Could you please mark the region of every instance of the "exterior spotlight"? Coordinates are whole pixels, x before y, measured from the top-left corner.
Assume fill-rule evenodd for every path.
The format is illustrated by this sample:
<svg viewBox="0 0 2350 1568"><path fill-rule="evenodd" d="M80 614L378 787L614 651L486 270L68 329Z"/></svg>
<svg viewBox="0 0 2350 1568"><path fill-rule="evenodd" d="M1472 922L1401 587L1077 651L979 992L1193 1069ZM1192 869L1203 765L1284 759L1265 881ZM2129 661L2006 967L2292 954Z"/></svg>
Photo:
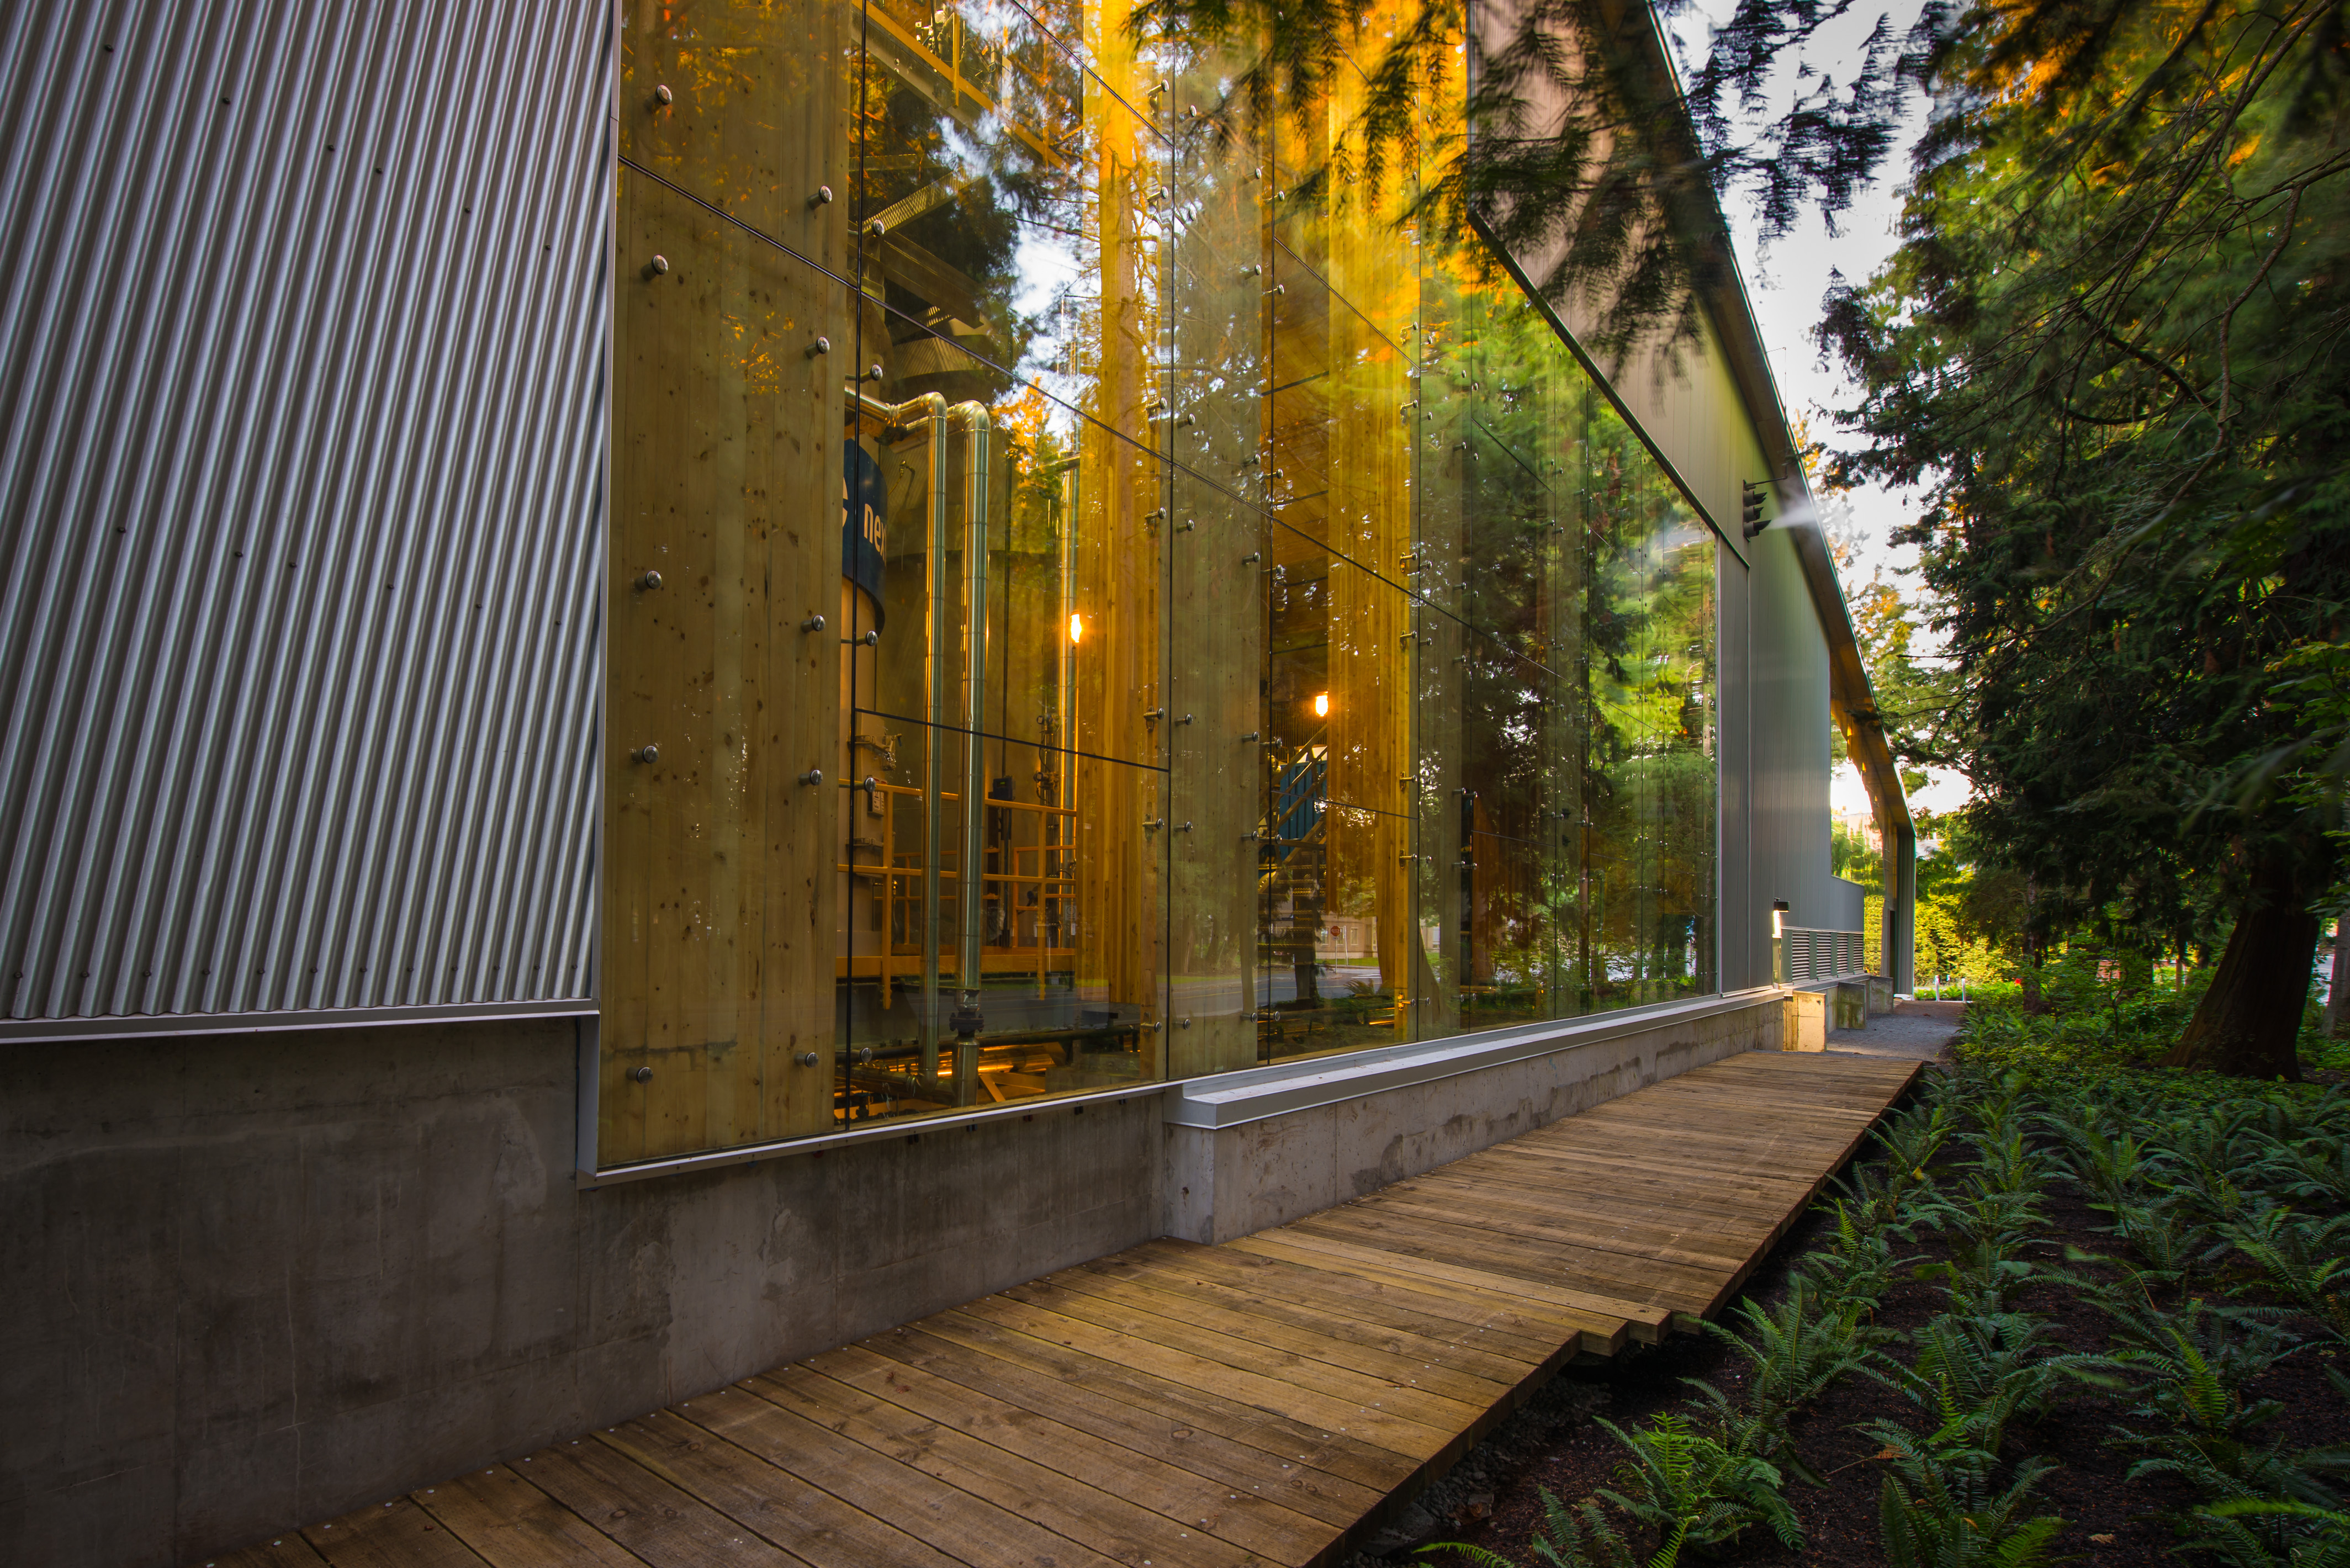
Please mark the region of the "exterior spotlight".
<svg viewBox="0 0 2350 1568"><path fill-rule="evenodd" d="M1330 708L1330 700L1327 692L1316 694L1313 700L1313 708L1316 717L1326 717Z"/></svg>
<svg viewBox="0 0 2350 1568"><path fill-rule="evenodd" d="M1071 613L1068 628L1068 639L1073 646L1081 642L1084 629L1081 613Z"/></svg>
<svg viewBox="0 0 2350 1568"><path fill-rule="evenodd" d="M1775 900L1772 906L1773 922L1773 938L1777 939L1783 937L1783 919L1790 908L1787 900Z"/></svg>

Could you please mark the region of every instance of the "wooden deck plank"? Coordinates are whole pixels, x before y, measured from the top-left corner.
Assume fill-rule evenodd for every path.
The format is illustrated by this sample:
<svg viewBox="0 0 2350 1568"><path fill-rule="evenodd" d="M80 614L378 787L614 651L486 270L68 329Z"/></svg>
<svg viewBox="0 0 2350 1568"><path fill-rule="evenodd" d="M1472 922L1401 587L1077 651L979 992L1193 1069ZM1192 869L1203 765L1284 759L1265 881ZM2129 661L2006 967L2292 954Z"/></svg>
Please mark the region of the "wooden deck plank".
<svg viewBox="0 0 2350 1568"><path fill-rule="evenodd" d="M503 1466L458 1477L411 1499L433 1519L495 1568L642 1568L643 1561L524 1478L514 1466Z"/></svg>
<svg viewBox="0 0 2350 1568"><path fill-rule="evenodd" d="M1274 1562L1293 1563L1319 1551L1334 1533L1326 1524L1286 1509L1257 1490L1239 1490L1129 1449L1108 1450L1088 1434L998 1397L853 1345L810 1358L807 1365L841 1383L1124 1500L1185 1528L1204 1532Z"/></svg>
<svg viewBox="0 0 2350 1568"><path fill-rule="evenodd" d="M334 1568L484 1568L484 1561L410 1498L401 1498L381 1505L357 1510L336 1520L307 1528L300 1533Z"/></svg>
<svg viewBox="0 0 2350 1568"><path fill-rule="evenodd" d="M1269 1376L998 1294L967 1305L966 1313L1157 1374L1179 1384L1205 1388L1232 1399L1287 1416L1329 1433L1346 1434L1398 1457L1406 1474L1444 1446L1448 1434L1440 1428L1373 1407L1369 1403L1324 1392L1282 1376Z"/></svg>
<svg viewBox="0 0 2350 1568"><path fill-rule="evenodd" d="M754 1568L810 1568L803 1558L776 1547L740 1523L636 1463L629 1455L598 1440L598 1436L533 1454L528 1478L538 1488L648 1563L662 1568L719 1568L734 1563Z"/></svg>
<svg viewBox="0 0 2350 1568"><path fill-rule="evenodd" d="M1509 1305L1490 1305L1471 1295L1424 1289L1411 1290L1235 1250L1168 1239L1147 1243L1102 1262L1148 1271L1155 1279L1196 1279L1263 1301L1269 1307L1357 1323L1375 1332L1389 1330L1475 1348L1491 1356L1530 1367L1544 1365L1556 1350L1558 1335Z"/></svg>
<svg viewBox="0 0 2350 1568"><path fill-rule="evenodd" d="M209 1562L222 1568L855 1568L873 1563L920 1568L1326 1568L1350 1550L1349 1532L1396 1490L1436 1471L1565 1358L1661 1339L1678 1314L1718 1312L1922 1069L1910 1063L1821 1054L1749 1054L1698 1068L1316 1214L1218 1246L1159 1240L1028 1282L516 1461Z"/></svg>
<svg viewBox="0 0 2350 1568"><path fill-rule="evenodd" d="M1515 1290L1569 1332L1605 1336L1615 1346L1617 1330L1628 1328L1633 1338L1652 1341L1667 1324L1669 1314L1641 1303L1374 1245L1340 1236L1327 1236L1295 1224L1229 1242L1228 1246L1374 1278L1398 1278L1424 1286L1433 1282L1495 1294Z"/></svg>
<svg viewBox="0 0 2350 1568"><path fill-rule="evenodd" d="M1674 1265L1690 1277L1711 1280L1742 1266L1770 1234L1774 1216L1746 1217L1736 1234L1724 1234L1725 1216L1690 1215L1678 1223L1659 1223L1644 1217L1582 1206L1549 1214L1491 1199L1474 1209L1457 1202L1431 1203L1406 1199L1381 1212L1415 1218L1462 1234L1462 1240L1479 1240L1478 1232L1553 1245L1595 1255L1591 1267L1620 1279L1627 1274L1662 1274L1636 1266L1647 1261Z"/></svg>
<svg viewBox="0 0 2350 1568"><path fill-rule="evenodd" d="M858 1347L1048 1417L1072 1428L1193 1473L1229 1489L1253 1490L1305 1517L1328 1524L1349 1524L1378 1501L1380 1494L1300 1463L1281 1463L1272 1453L1160 1413L1137 1401L1103 1395L1076 1381L1049 1376L909 1327L858 1342Z"/></svg>
<svg viewBox="0 0 2350 1568"><path fill-rule="evenodd" d="M1500 1201L1536 1205L1549 1209L1654 1216L1676 1223L1685 1215L1708 1222L1724 1216L1752 1215L1759 1218L1782 1210L1802 1185L1783 1183L1776 1197L1767 1200L1728 1192L1717 1197L1690 1190L1685 1180L1656 1185L1628 1179L1623 1172L1586 1179L1544 1161L1520 1163L1494 1162L1460 1172L1448 1168L1409 1179L1404 1189L1493 1197Z"/></svg>
<svg viewBox="0 0 2350 1568"><path fill-rule="evenodd" d="M1444 1224L1626 1254L1639 1259L1652 1258L1711 1272L1742 1262L1750 1248L1694 1220L1682 1224L1662 1223L1577 1203L1544 1209L1484 1192L1473 1200L1453 1194L1423 1190L1397 1196L1380 1209L1383 1213L1407 1214Z"/></svg>
<svg viewBox="0 0 2350 1568"><path fill-rule="evenodd" d="M1178 1317L1162 1302L1156 1306L1139 1303L1122 1293L1071 1288L1057 1275L1003 1293L1008 1297L1227 1366L1372 1408L1384 1409L1437 1429L1471 1422L1507 1389L1478 1379L1474 1390L1442 1395L1396 1374L1358 1370L1334 1355L1326 1359L1303 1347L1285 1345L1272 1334L1235 1332L1204 1320L1206 1314ZM1329 1351L1336 1343L1324 1340L1315 1348Z"/></svg>
<svg viewBox="0 0 2350 1568"><path fill-rule="evenodd" d="M1495 1362L1463 1347L1402 1335L1378 1336L1362 1325L1323 1319L1300 1325L1283 1316L1247 1312L1238 1293L1201 1285L1179 1290L1132 1270L1087 1267L1052 1276L1060 1288L1094 1294L1230 1337L1250 1339L1267 1347L1483 1409L1523 1378L1525 1368L1513 1363ZM1476 1360L1478 1371L1459 1364Z"/></svg>
<svg viewBox="0 0 2350 1568"><path fill-rule="evenodd" d="M1139 1367L957 1310L922 1320L920 1326L951 1340L1024 1366L1032 1366L1131 1399L1137 1404L1261 1449L1279 1462L1305 1464L1350 1484L1383 1493L1409 1473L1394 1453L1348 1434L1335 1433L1274 1410L1228 1397L1218 1391L1175 1382L1149 1368Z"/></svg>
<svg viewBox="0 0 2350 1568"><path fill-rule="evenodd" d="M1074 1475L1062 1473L839 1382L803 1362L745 1380L750 1389L809 1420L1018 1517L1022 1517L1114 1561L1138 1553L1157 1564L1192 1568L1260 1568L1266 1561L1256 1553L1217 1540L1198 1526L1188 1528Z"/></svg>
<svg viewBox="0 0 2350 1568"><path fill-rule="evenodd" d="M691 1422L684 1412L659 1411L598 1434L599 1440L775 1544L820 1568L847 1568L880 1561L917 1568L957 1568L957 1561L882 1518L878 1518Z"/></svg>
<svg viewBox="0 0 2350 1568"><path fill-rule="evenodd" d="M1652 1302L1705 1292L1720 1278L1720 1272L1658 1260L1643 1267L1641 1258L1425 1220L1365 1203L1311 1216L1284 1229L1392 1251L1530 1282L1564 1279L1571 1287L1615 1301Z"/></svg>
<svg viewBox="0 0 2350 1568"><path fill-rule="evenodd" d="M1430 1175L1458 1173L1458 1179L1471 1180L1493 1177L1536 1183L1557 1194L1602 1189L1668 1201L1700 1200L1711 1194L1702 1188L1692 1194L1693 1184L1711 1181L1721 1202L1731 1209L1765 1208L1785 1202L1788 1191L1800 1190L1804 1183L1795 1179L1692 1157L1672 1159L1635 1155L1611 1158L1595 1149L1565 1147L1536 1147L1513 1144L1490 1150L1442 1168Z"/></svg>
<svg viewBox="0 0 2350 1568"><path fill-rule="evenodd" d="M201 1568L325 1568L326 1561L299 1532L288 1532L285 1535L234 1552L213 1554L203 1559Z"/></svg>
<svg viewBox="0 0 2350 1568"><path fill-rule="evenodd" d="M693 1398L674 1407L676 1414L871 1516L882 1519L965 1563L1003 1563L1009 1568L1100 1568L1110 1560L1029 1521L853 1441L738 1386Z"/></svg>
<svg viewBox="0 0 2350 1568"><path fill-rule="evenodd" d="M1542 1362L1498 1354L1457 1325L1444 1337L1365 1321L1354 1314L1336 1312L1294 1297L1284 1300L1201 1277L1199 1271L1155 1267L1128 1254L1086 1266L1082 1272L1089 1277L1147 1290L1149 1300L1167 1302L1163 1310L1205 1314L1194 1321L1224 1325L1236 1333L1275 1334L1277 1343L1326 1358L1340 1357L1358 1370L1374 1372L1398 1366L1409 1378L1427 1367L1469 1379L1457 1397L1489 1397L1491 1387L1512 1388ZM1442 1393L1440 1384L1420 1376L1421 1385Z"/></svg>

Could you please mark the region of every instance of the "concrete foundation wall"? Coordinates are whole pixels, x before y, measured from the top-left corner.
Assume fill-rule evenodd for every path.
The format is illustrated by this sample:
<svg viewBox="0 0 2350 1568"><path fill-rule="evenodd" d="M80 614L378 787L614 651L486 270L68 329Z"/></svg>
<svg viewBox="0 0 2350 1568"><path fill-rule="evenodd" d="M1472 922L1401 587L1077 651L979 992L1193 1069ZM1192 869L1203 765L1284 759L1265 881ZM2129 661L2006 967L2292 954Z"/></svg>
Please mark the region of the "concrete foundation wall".
<svg viewBox="0 0 2350 1568"><path fill-rule="evenodd" d="M1296 1092L1287 1084L1326 1064L1308 1062L1179 1086L1169 1106L1165 1231L1203 1243L1228 1241L1331 1207L1694 1067L1750 1049L1777 1050L1785 1014L1780 992L1770 990L1745 998L1711 1001L1615 1019L1601 1017L1552 1027L1548 1049L1540 1030L1507 1030L1508 1045L1440 1041L1421 1050L1442 1058L1441 1075L1414 1078L1411 1054L1401 1048L1382 1054L1395 1086L1333 1096L1328 1102L1257 1117L1251 1115L1251 1090L1268 1106ZM1368 1075L1375 1068L1336 1060L1326 1064L1336 1071ZM1186 1125L1185 1089L1196 1090L1194 1122L1226 1125ZM1481 1049L1501 1058L1484 1065L1473 1064Z"/></svg>
<svg viewBox="0 0 2350 1568"><path fill-rule="evenodd" d="M1159 1232L1159 1098L1036 1109L1034 1118L588 1192L574 1188L576 1034L567 1022L0 1047L0 1563L160 1566L239 1545L619 1419L1057 1268L1128 1247Z"/></svg>
<svg viewBox="0 0 2350 1568"><path fill-rule="evenodd" d="M0 1047L0 1563L141 1566L192 1561L503 1459L1164 1232L1218 1241L1297 1218L1738 1050L1778 1048L1784 1008L1775 991L1232 1074L1081 1106L1045 1102L1023 1118L920 1127L888 1140L581 1191L575 1181L577 1034L568 1022L405 1027ZM1180 1125L1205 1105L1224 1126Z"/></svg>

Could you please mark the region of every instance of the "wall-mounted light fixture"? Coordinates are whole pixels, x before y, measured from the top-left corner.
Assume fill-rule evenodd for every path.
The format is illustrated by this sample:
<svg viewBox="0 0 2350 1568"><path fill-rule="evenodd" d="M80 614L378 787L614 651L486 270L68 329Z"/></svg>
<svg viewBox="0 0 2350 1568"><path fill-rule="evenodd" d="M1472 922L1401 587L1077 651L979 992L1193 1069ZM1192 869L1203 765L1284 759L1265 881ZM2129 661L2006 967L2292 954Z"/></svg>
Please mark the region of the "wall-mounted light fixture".
<svg viewBox="0 0 2350 1568"><path fill-rule="evenodd" d="M1326 717L1330 710L1330 698L1326 692L1315 694L1312 701L1313 710L1317 717Z"/></svg>
<svg viewBox="0 0 2350 1568"><path fill-rule="evenodd" d="M1084 631L1084 628L1081 613L1072 613L1069 618L1068 630L1068 639L1073 646L1081 642Z"/></svg>
<svg viewBox="0 0 2350 1568"><path fill-rule="evenodd" d="M1772 934L1774 939L1782 938L1784 933L1783 919L1791 906L1785 899L1773 900L1772 908Z"/></svg>

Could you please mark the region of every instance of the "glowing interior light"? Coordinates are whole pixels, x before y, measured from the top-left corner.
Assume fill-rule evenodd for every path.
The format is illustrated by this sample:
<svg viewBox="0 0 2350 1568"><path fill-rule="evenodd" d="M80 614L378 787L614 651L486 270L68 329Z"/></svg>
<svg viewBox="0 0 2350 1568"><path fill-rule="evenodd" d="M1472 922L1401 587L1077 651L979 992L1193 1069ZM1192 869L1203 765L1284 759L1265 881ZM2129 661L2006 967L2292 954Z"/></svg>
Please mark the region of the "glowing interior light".
<svg viewBox="0 0 2350 1568"><path fill-rule="evenodd" d="M1074 645L1081 642L1084 629L1081 613L1073 613L1069 620L1068 634L1070 642Z"/></svg>
<svg viewBox="0 0 2350 1568"><path fill-rule="evenodd" d="M1313 700L1314 711L1317 717L1326 717L1329 711L1330 701L1328 693L1317 693Z"/></svg>

